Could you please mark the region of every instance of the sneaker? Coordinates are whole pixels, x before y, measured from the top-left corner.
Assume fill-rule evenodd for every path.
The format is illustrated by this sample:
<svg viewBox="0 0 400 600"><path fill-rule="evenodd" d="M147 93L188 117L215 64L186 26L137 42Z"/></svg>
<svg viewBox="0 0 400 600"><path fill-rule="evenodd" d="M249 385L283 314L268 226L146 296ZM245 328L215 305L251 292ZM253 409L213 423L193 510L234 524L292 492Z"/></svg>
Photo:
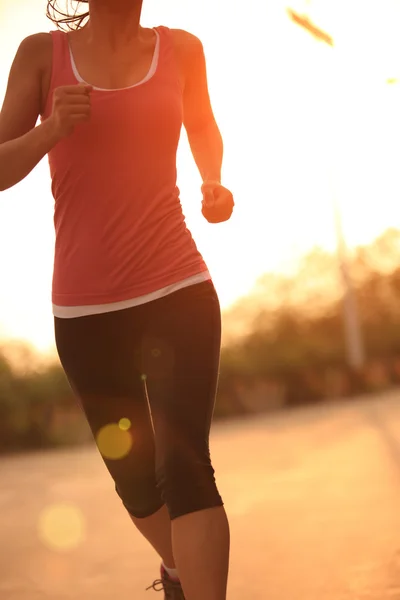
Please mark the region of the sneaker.
<svg viewBox="0 0 400 600"><path fill-rule="evenodd" d="M164 591L164 600L185 600L184 594L181 585L179 581L170 578L168 574L161 565L161 578L154 581L152 585L146 590L152 589L156 591Z"/></svg>

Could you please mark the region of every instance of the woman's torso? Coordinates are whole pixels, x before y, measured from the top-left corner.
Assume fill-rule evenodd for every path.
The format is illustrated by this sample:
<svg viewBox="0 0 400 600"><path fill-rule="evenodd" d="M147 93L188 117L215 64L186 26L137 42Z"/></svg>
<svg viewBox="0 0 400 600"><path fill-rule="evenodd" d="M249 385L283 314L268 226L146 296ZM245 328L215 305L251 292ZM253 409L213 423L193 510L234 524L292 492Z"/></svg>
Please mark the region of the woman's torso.
<svg viewBox="0 0 400 600"><path fill-rule="evenodd" d="M60 308L61 316L74 316L107 310L120 307L119 303L139 303L188 284L208 277L206 267L185 224L176 183L176 154L182 123L182 73L174 46L172 31L160 26L146 34L140 61L111 58L99 52L95 61L85 49L82 37L56 32L51 33L51 59L43 70L43 120L51 115L53 90L60 86L78 84L81 79L96 86L92 93L92 115L89 123L78 126L73 134L59 143L49 154L55 210L56 245L53 284L53 305ZM120 68L112 70L113 60Z"/></svg>

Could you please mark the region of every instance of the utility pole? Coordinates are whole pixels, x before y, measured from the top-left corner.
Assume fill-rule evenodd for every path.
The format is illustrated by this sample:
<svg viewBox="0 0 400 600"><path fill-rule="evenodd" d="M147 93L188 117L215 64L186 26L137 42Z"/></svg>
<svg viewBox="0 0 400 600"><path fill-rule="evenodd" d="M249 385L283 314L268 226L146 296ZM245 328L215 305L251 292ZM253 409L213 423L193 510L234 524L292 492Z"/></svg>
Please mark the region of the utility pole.
<svg viewBox="0 0 400 600"><path fill-rule="evenodd" d="M337 243L337 252L343 288L343 305L344 323L348 361L349 365L353 370L358 371L364 366L365 360L365 352L360 323L358 308L353 285L349 269L347 249L345 239L343 232L341 214L336 195L336 185L333 199L334 209L335 227ZM287 12L289 17L294 23L307 31L315 38L333 48L334 48L334 40L332 36L313 23L307 15L301 14L288 7Z"/></svg>

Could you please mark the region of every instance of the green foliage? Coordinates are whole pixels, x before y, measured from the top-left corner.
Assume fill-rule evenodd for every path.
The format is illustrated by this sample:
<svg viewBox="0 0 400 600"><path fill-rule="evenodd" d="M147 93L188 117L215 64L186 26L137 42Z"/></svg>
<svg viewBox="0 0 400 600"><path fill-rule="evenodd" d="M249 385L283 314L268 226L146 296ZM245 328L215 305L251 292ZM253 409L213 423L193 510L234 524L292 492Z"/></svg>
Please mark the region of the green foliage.
<svg viewBox="0 0 400 600"><path fill-rule="evenodd" d="M228 340L224 347L222 358L223 374L220 391L235 393L235 386L230 383L233 379L248 382L252 380L278 381L286 387L286 404L292 392L303 402L328 396L331 392L332 372L344 381L337 388L340 394L364 391L376 388L376 361L380 361L380 380L382 385L399 382L398 363L400 355L400 267L398 259L400 255L400 231L390 229L370 246L358 248L348 259L356 297L367 356L367 364L363 373L351 373L346 364L346 352L343 319L343 291L338 260L333 256L316 249L300 261L297 272L290 276L264 276L259 281L252 296L243 299L224 317ZM235 336L228 335L233 328Z"/></svg>

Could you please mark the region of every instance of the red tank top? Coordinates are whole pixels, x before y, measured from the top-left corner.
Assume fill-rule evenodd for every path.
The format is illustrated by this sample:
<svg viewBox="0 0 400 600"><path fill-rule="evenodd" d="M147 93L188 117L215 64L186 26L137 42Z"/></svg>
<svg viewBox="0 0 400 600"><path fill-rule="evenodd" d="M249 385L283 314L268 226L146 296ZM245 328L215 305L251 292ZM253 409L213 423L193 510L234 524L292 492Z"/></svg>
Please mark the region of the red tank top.
<svg viewBox="0 0 400 600"><path fill-rule="evenodd" d="M157 27L158 42L151 71L142 83L120 90L92 90L92 114L90 122L77 126L73 134L59 142L48 154L55 205L54 219L56 235L52 298L55 305L68 307L114 303L142 296L206 271L206 266L185 223L177 189L176 156L182 124L182 92L170 29ZM53 92L57 87L79 83L71 58L67 33L53 32L53 69L49 94L43 120L51 114Z"/></svg>

